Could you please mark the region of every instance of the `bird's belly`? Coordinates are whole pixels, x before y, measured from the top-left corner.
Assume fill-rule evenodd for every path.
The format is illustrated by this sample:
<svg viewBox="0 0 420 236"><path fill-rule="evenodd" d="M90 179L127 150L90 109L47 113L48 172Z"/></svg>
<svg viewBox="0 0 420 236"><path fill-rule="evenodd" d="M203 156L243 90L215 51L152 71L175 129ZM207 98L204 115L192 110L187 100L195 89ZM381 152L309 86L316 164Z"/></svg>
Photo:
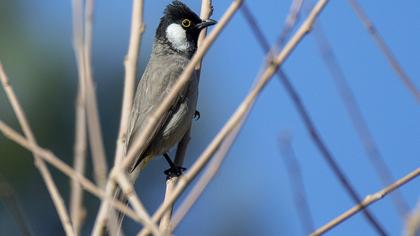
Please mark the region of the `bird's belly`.
<svg viewBox="0 0 420 236"><path fill-rule="evenodd" d="M164 126L162 130L158 134L151 144L149 151L154 155L158 155L162 154L178 143L182 138L189 128L191 124L191 121L195 111L195 104L193 105L189 99L185 99L185 101L179 105L177 109L172 116Z"/></svg>

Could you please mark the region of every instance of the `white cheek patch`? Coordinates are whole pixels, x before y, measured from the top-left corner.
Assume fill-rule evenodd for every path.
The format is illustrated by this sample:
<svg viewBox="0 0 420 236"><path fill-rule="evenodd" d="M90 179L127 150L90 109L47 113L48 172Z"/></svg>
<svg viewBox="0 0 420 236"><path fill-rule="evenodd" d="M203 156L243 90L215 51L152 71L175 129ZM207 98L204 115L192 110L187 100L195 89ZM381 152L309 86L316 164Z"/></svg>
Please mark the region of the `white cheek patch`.
<svg viewBox="0 0 420 236"><path fill-rule="evenodd" d="M186 37L186 32L182 27L182 26L178 24L173 23L169 25L166 30L166 36L168 40L176 50L185 51L189 46L189 44Z"/></svg>

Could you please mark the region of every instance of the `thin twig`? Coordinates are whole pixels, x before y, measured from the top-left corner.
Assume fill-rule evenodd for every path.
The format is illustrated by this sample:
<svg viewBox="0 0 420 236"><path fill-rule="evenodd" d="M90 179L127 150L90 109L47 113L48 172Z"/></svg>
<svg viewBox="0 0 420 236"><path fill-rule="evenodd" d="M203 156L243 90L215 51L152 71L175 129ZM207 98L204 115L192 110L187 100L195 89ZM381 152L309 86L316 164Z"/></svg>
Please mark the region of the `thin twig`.
<svg viewBox="0 0 420 236"><path fill-rule="evenodd" d="M74 157L74 161L73 166L75 170L82 175L84 174L86 157L86 140L87 142L86 133L86 117L83 94L85 89L82 89L82 83L79 83L79 89L78 96L76 102L75 134ZM82 189L80 185L77 181L71 180L70 199L70 209L71 219L74 223L75 231L79 233L86 215L86 211L83 206L83 193Z"/></svg>
<svg viewBox="0 0 420 236"><path fill-rule="evenodd" d="M300 165L298 161L292 146L290 138L290 134L285 133L281 135L279 140L280 148L287 171L288 172L290 185L292 189L294 202L301 222L304 230L305 235L307 235L314 230L314 225L311 212L309 206L306 196L304 185L303 177L301 172Z"/></svg>
<svg viewBox="0 0 420 236"><path fill-rule="evenodd" d="M349 85L339 64L332 48L321 28L319 23L315 26L314 33L321 55L329 70L333 79L354 127L359 137L372 164L380 178L384 186L388 185L394 181L394 178L390 170L383 159L373 137L370 132L367 124L358 105ZM401 218L405 218L409 208L401 193L399 191L395 191L392 198L399 213Z"/></svg>
<svg viewBox="0 0 420 236"><path fill-rule="evenodd" d="M92 42L93 14L94 0L86 0L85 4L84 29L83 37L84 37L82 48L82 60L85 70L85 79L87 96L86 97L87 101L86 105L88 134L90 147L92 155L93 167L96 181L100 188L104 188L108 170L106 157L101 128L98 108L95 88L92 71L92 58L91 54L92 50Z"/></svg>
<svg viewBox="0 0 420 236"><path fill-rule="evenodd" d="M359 203L355 206L345 212L318 229L310 235L312 236L324 234L339 224L353 216L355 214L364 209L375 202L381 199L387 195L420 175L420 168L416 169L397 181L383 189L373 194L366 196L364 200Z"/></svg>
<svg viewBox="0 0 420 236"><path fill-rule="evenodd" d="M310 136L322 155L322 156L329 166L342 185L355 203L360 202L360 198L357 193L355 189L347 178L344 173L338 165L331 153L320 136L316 128L314 123L309 115L298 94L285 73L281 70L277 70L277 75L285 88L289 96L292 100L299 113ZM377 221L369 211L366 208L363 212L366 218L377 231L381 235L386 235L386 234L383 228ZM266 53L270 56L269 52L269 48L264 46L269 44L263 41L267 42L266 38L258 28L252 27L254 33L260 44ZM250 24L250 26L254 26L258 24L255 23L254 24ZM254 17L250 21L256 21ZM246 16L252 16L250 13Z"/></svg>
<svg viewBox="0 0 420 236"><path fill-rule="evenodd" d="M302 25L280 53L277 55L262 74L255 86L246 97L231 117L226 123L222 129L211 142L205 150L187 173L179 178L178 183L169 202L160 206L153 216L153 219L156 223L162 216L162 215L179 196L183 192L185 188L202 169L208 162L225 138L234 130L237 125L252 107L256 99L278 68L284 62L299 43L310 30L317 17L328 2L328 0L320 0L315 6L308 17ZM231 7L232 14L239 9L241 1L235 1ZM146 230L145 229L140 235L146 235ZM213 30L206 39L207 40L213 34Z"/></svg>
<svg viewBox="0 0 420 236"><path fill-rule="evenodd" d="M26 139L8 126L4 122L0 120L0 130L6 137L39 156L39 157L50 164L58 170L72 179L80 183L85 190L91 193L95 196L101 199L105 198L105 191L99 188L85 177L77 172L48 150L42 148L34 144L32 144ZM130 217L135 221L140 222L139 218L135 212L130 209L124 204L115 200L110 199L112 206Z"/></svg>
<svg viewBox="0 0 420 236"><path fill-rule="evenodd" d="M135 85L135 81L137 66L140 44L142 33L144 32L143 13L143 0L133 0L130 37L127 55L124 62L125 68L125 75L124 84L123 99L120 124L113 169L120 164L124 154L124 145L126 137L126 133L128 125L128 121L132 104ZM109 212L109 203L106 199L111 199L116 186L112 178L108 177L107 183L105 188L107 197L102 202L97 215L92 233L94 235L100 235L105 226L109 213L112 216L113 212ZM114 224L110 222L109 226L112 227ZM109 219L115 219L115 217L110 217Z"/></svg>
<svg viewBox="0 0 420 236"><path fill-rule="evenodd" d="M23 212L22 207L19 203L14 190L1 174L0 175L0 200L3 200L4 204L9 210L10 212L13 216L23 236L29 236L33 235L31 231L30 227L25 217Z"/></svg>
<svg viewBox="0 0 420 236"><path fill-rule="evenodd" d="M81 0L72 0L73 40L75 54L78 70L79 83L78 86L78 94L76 99L75 112L76 112L75 119L75 133L74 156L74 161L73 165L75 170L82 175L84 174L86 158L87 146L86 114L86 97L85 68L82 62L81 54L83 54L82 49L83 39L82 30L83 24L82 11L83 8ZM78 235L82 226L86 213L83 207L83 192L79 182L72 180L71 182L70 197L70 211L71 219L74 225L75 231Z"/></svg>
<svg viewBox="0 0 420 236"><path fill-rule="evenodd" d="M63 227L67 235L75 235L75 232L69 217L69 215L62 198L47 166L43 160L35 153L33 153L35 160L35 165L39 170L42 177L46 185L55 207L58 214ZM5 72L1 63L0 64L0 78L2 85L16 116L23 131L28 140L32 145L36 145L36 141L28 122L25 114L10 84L7 76Z"/></svg>
<svg viewBox="0 0 420 236"><path fill-rule="evenodd" d="M369 18L364 12L364 11L360 5L356 0L347 0L356 14L364 25L375 41L394 71L399 77L408 90L413 94L418 102L420 102L420 93L416 87L412 80L404 70L389 47L386 43L373 23Z"/></svg>

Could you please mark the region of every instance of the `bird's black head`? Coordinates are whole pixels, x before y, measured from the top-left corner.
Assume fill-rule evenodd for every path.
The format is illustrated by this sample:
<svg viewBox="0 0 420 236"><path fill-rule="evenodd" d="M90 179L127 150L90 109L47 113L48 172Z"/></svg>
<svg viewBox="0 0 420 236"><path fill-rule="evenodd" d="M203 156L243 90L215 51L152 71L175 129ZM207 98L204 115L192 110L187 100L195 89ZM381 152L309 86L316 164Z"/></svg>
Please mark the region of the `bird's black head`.
<svg viewBox="0 0 420 236"><path fill-rule="evenodd" d="M183 3L179 1L174 1L167 6L164 12L164 16L161 19L156 32L156 39L168 44L175 51L191 55L196 51L198 37L201 30L217 22L213 20L203 20Z"/></svg>

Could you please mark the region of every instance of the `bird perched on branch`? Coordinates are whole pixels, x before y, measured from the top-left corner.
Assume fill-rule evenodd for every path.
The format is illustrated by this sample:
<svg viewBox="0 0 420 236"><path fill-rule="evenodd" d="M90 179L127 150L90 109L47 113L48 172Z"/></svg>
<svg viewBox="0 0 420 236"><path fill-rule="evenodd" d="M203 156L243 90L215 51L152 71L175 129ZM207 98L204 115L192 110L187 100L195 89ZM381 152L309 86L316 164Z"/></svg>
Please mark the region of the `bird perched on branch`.
<svg viewBox="0 0 420 236"><path fill-rule="evenodd" d="M137 88L131 113L125 146L125 153L129 150L138 137L145 128L147 119L161 103L190 61L197 48L198 37L201 30L216 23L214 20L203 20L182 2L178 1L174 1L165 8L164 14L156 31L155 38L151 55L142 77ZM190 128L192 119L196 114L196 106L198 94L198 77L194 72L192 77L173 103L171 107L159 120L158 124L149 140L147 149L142 152L129 170L131 178L135 179L139 173L153 156L164 155L172 168L164 172L170 177L181 174L183 168L175 166L167 154L168 150L179 142Z"/></svg>

